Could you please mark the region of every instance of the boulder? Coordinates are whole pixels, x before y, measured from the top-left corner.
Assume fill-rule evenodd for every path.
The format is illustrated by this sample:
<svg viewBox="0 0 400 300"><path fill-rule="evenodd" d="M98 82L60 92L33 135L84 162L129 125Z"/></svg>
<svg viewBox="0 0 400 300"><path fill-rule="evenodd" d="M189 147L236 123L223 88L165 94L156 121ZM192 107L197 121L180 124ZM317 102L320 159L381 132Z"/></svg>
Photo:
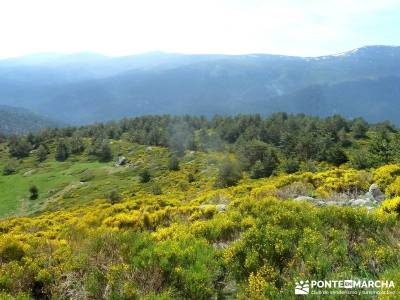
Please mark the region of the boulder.
<svg viewBox="0 0 400 300"><path fill-rule="evenodd" d="M23 176L31 176L34 172L33 168L32 170L30 170L24 173Z"/></svg>
<svg viewBox="0 0 400 300"><path fill-rule="evenodd" d="M314 201L317 199L312 198L314 197L304 196L299 196L295 198L294 201Z"/></svg>
<svg viewBox="0 0 400 300"><path fill-rule="evenodd" d="M339 206L340 204L339 203L341 202L333 201L326 201L325 204L327 206Z"/></svg>
<svg viewBox="0 0 400 300"><path fill-rule="evenodd" d="M369 193L375 201L382 202L386 198L383 192L379 189L378 185L374 183L374 184L371 185L369 189Z"/></svg>
<svg viewBox="0 0 400 300"><path fill-rule="evenodd" d="M121 166L125 165L128 161L126 157L122 156L119 156L116 162L116 166Z"/></svg>
<svg viewBox="0 0 400 300"><path fill-rule="evenodd" d="M350 201L352 207L353 206L358 206L356 207L362 206L366 206L371 204L369 200L363 199L355 199Z"/></svg>
<svg viewBox="0 0 400 300"><path fill-rule="evenodd" d="M226 204L217 204L216 207L217 211L220 212L225 212L227 207Z"/></svg>

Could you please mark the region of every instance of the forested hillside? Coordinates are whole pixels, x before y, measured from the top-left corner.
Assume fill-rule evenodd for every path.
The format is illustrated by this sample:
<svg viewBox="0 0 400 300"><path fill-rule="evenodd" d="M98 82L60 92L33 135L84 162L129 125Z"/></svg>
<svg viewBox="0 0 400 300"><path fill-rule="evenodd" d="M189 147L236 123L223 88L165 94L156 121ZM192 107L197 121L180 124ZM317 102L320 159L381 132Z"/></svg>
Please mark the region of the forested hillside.
<svg viewBox="0 0 400 300"><path fill-rule="evenodd" d="M18 134L32 132L36 132L43 128L50 127L54 127L61 126L62 122L57 122L48 118L44 118L25 109L18 108L7 106L0 105L0 134Z"/></svg>
<svg viewBox="0 0 400 300"><path fill-rule="evenodd" d="M293 299L296 281L310 279L336 280L354 278L373 280L394 280L396 292L400 286L399 224L400 200L400 131L389 123L370 124L361 119L348 120L338 116L323 118L279 113L266 118L257 115L219 116L212 118L185 116L148 116L89 126L47 129L26 135L9 135L0 137L0 287L0 299ZM370 299L370 295L361 295L361 299ZM310 299L319 299L317 295L309 295Z"/></svg>

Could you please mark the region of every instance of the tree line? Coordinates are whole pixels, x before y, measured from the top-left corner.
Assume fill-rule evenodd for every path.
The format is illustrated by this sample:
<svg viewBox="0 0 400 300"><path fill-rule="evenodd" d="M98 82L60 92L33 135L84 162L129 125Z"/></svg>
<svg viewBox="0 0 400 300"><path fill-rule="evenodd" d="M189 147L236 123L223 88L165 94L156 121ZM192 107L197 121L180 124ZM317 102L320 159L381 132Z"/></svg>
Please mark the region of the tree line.
<svg viewBox="0 0 400 300"><path fill-rule="evenodd" d="M17 158L27 157L31 150L35 149L39 160L44 160L49 152L47 145L56 143L56 160L63 161L71 154L79 154L86 150L89 155L101 161L110 161L113 156L109 143L109 139L125 139L138 144L168 147L176 157L183 155L185 151L222 151L235 153L240 169L249 171L254 178L269 176L275 171L278 165L287 173L296 172L303 165L321 162L339 165L350 161L353 167L360 169L368 168L400 160L400 133L396 127L389 123L369 124L361 118L348 120L338 115L323 118L298 114L277 113L267 117L259 115L216 116L209 118L198 116L174 116L168 115L146 116L124 119L118 122L100 123L88 126L45 129L35 134L6 136L0 136L3 140L7 141L10 155ZM92 143L88 146L82 141L88 137Z"/></svg>

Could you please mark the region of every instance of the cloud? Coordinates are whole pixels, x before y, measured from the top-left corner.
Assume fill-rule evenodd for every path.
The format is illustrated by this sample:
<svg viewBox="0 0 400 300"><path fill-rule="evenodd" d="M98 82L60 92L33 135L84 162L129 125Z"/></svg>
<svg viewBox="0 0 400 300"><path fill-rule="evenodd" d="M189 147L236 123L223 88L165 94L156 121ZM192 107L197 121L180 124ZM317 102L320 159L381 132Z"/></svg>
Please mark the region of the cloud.
<svg viewBox="0 0 400 300"><path fill-rule="evenodd" d="M392 0L292 0L271 1L267 0L145 0L34 0L0 1L0 35L2 43L0 50L0 57L34 52L53 51L57 52L94 51L114 55L118 55L156 50L196 53L208 53L212 52L231 53L269 52L296 55L319 55L346 50L366 44L381 43L399 44L400 2Z"/></svg>

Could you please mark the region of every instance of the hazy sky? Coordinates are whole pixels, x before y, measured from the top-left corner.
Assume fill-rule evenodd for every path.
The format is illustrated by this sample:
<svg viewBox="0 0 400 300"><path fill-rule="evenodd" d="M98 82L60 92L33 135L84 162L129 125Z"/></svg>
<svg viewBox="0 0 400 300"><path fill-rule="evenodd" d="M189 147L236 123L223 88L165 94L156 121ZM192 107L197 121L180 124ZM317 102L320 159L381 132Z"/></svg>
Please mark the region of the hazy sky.
<svg viewBox="0 0 400 300"><path fill-rule="evenodd" d="M310 56L315 56L340 52L366 45L379 44L400 45L400 0L151 0L0 0L0 57L7 57L39 52L69 52L92 51L110 55L123 55L158 50L170 52L195 53L271 53Z"/></svg>

